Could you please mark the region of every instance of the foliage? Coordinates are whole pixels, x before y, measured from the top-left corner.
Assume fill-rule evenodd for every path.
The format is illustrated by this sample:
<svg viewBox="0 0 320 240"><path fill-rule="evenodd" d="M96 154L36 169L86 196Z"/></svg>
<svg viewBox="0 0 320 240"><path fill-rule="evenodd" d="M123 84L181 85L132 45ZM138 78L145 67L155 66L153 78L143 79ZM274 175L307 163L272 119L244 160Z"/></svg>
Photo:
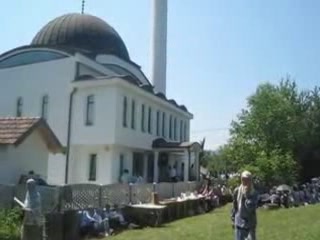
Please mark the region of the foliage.
<svg viewBox="0 0 320 240"><path fill-rule="evenodd" d="M263 181L270 184L285 183L289 184L295 181L300 174L300 178L309 178L315 176L320 176L320 147L320 91L317 87L311 91L300 91L295 82L288 78L282 81L277 85L267 83L259 85L255 93L247 99L247 108L242 110L238 116L237 120L232 122L230 131L231 137L228 143L219 150L215 159L224 159L229 171L240 171L244 169L250 169Z"/></svg>
<svg viewBox="0 0 320 240"><path fill-rule="evenodd" d="M126 231L111 238L115 240L125 240L129 239L134 240L161 240L165 239L184 240L195 240L199 239L206 240L212 240L210 239L221 240L234 239L230 219L230 210L231 206L229 205L224 207L217 209L211 213L176 221L164 226L160 228L149 228L137 230ZM284 209L272 211L264 210L258 210L258 215L257 238L260 240L301 240L316 240L320 239L320 230L319 226L320 222L319 213L320 209L320 205L312 205L312 206L288 209Z"/></svg>
<svg viewBox="0 0 320 240"><path fill-rule="evenodd" d="M237 186L239 186L240 181L239 177L232 177L228 179L227 186L229 188L233 191Z"/></svg>
<svg viewBox="0 0 320 240"><path fill-rule="evenodd" d="M9 210L1 210L0 213L0 239L3 240L16 240L20 239L20 235L21 217L21 210L19 209L11 209Z"/></svg>

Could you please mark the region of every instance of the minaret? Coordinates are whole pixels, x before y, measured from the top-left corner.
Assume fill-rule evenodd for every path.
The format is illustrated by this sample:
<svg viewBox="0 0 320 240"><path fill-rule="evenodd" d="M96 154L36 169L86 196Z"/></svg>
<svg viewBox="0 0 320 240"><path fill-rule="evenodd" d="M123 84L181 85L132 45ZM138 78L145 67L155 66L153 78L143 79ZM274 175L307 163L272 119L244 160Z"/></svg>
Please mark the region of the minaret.
<svg viewBox="0 0 320 240"><path fill-rule="evenodd" d="M166 94L166 69L167 47L167 4L168 4L167 0L153 0L153 13L152 36L152 51L151 55L152 59L151 72L151 80L154 86L155 91L160 93Z"/></svg>

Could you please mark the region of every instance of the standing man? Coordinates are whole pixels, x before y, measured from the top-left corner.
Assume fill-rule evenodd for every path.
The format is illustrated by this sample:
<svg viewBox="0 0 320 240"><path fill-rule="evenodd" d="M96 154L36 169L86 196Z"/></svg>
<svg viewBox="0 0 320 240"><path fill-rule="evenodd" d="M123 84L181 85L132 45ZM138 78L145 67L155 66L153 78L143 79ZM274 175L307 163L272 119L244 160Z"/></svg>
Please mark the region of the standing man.
<svg viewBox="0 0 320 240"><path fill-rule="evenodd" d="M252 180L252 175L249 171L244 171L241 175L241 185L235 189L233 196L232 220L235 232L235 240L256 240L256 230L257 220L256 211L258 204L258 193L255 191Z"/></svg>
<svg viewBox="0 0 320 240"><path fill-rule="evenodd" d="M177 174L176 165L175 165L171 167L170 170L170 177L172 182L176 182L177 180Z"/></svg>

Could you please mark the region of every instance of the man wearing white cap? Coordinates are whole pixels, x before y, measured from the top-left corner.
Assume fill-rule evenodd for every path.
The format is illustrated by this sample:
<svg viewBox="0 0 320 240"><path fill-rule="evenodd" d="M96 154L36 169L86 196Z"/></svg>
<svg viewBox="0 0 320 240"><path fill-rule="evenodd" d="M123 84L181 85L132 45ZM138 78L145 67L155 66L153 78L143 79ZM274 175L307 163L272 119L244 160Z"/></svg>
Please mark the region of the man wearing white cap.
<svg viewBox="0 0 320 240"><path fill-rule="evenodd" d="M241 185L235 189L233 196L233 201L232 218L233 224L235 231L235 240L256 240L256 229L257 221L256 210L258 203L258 194L255 190L253 186L252 178L252 174L248 171L244 171L241 175Z"/></svg>

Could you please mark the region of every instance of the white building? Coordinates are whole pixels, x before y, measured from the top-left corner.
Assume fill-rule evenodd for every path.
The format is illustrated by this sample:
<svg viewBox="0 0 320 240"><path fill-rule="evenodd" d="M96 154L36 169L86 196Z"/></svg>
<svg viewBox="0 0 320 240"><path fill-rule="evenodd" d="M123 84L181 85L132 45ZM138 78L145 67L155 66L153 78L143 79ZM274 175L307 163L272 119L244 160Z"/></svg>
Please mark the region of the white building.
<svg viewBox="0 0 320 240"><path fill-rule="evenodd" d="M199 143L189 143L190 121L193 117L186 107L166 98L165 94L155 92L154 87L146 77L139 66L131 60L125 45L118 33L101 19L87 14L66 14L51 21L40 30L29 45L16 48L0 55L0 79L2 86L0 90L0 116L24 116L28 117L41 116L47 121L65 148L65 154L49 155L48 182L56 184L89 182L105 184L118 182L120 174L127 168L130 174L136 176L141 175L149 181L166 181L168 165L176 165L179 174L184 176L186 182L193 168L197 178L199 173L198 155L200 148Z"/></svg>
<svg viewBox="0 0 320 240"><path fill-rule="evenodd" d="M59 141L44 120L37 118L0 118L0 184L17 184L21 176L26 174L31 170L38 174L43 178L47 178L48 174L48 159L49 153L54 154L63 152L63 148Z"/></svg>

